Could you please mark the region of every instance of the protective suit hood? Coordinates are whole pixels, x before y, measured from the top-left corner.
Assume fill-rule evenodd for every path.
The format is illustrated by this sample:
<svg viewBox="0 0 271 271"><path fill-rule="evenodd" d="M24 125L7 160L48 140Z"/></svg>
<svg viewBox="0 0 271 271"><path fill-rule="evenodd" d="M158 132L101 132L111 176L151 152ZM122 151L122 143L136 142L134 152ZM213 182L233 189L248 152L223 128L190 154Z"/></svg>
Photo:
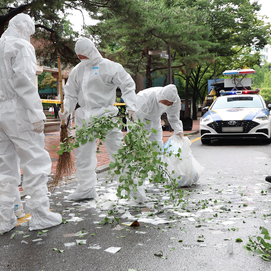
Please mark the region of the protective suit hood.
<svg viewBox="0 0 271 271"><path fill-rule="evenodd" d="M162 88L158 91L157 90L156 97L158 102L162 100L167 100L174 103L177 101L178 95L176 86L174 84L170 84Z"/></svg>
<svg viewBox="0 0 271 271"><path fill-rule="evenodd" d="M16 38L21 38L30 42L30 36L34 34L35 32L35 25L33 21L30 16L26 14L20 13L12 18L9 22L9 24L7 30L3 33L2 37L9 36L18 37Z"/></svg>
<svg viewBox="0 0 271 271"><path fill-rule="evenodd" d="M92 63L90 64L95 65L98 63L103 59L101 55L97 49L94 44L91 40L87 38L82 37L76 42L75 47L75 51L77 55L82 55L88 57L89 59L84 62Z"/></svg>

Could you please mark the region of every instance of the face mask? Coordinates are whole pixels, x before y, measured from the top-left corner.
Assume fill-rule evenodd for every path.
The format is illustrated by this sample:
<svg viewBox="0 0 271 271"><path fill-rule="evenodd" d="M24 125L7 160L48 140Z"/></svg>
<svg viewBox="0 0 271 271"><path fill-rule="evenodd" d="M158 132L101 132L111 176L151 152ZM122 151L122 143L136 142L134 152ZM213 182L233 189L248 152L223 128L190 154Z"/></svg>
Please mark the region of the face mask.
<svg viewBox="0 0 271 271"><path fill-rule="evenodd" d="M159 104L160 108L164 110L165 112L168 108L168 106L164 104L160 103Z"/></svg>
<svg viewBox="0 0 271 271"><path fill-rule="evenodd" d="M88 66L86 65L90 64L90 60L88 59L80 59L81 63L85 66Z"/></svg>

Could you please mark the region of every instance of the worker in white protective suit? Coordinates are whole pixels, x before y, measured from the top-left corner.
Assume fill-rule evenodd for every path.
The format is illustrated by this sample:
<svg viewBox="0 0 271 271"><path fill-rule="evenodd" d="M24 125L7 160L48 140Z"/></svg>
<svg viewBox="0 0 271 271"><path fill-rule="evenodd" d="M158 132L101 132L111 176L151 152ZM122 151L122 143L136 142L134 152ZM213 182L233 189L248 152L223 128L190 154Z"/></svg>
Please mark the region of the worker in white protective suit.
<svg viewBox="0 0 271 271"><path fill-rule="evenodd" d="M18 14L10 20L7 30L3 34L0 39L0 233L8 232L17 225L17 219L14 212L14 204L18 195L18 186L20 182L19 173L19 167L21 167L23 174L23 181L22 185L23 189L31 198L26 201L26 206L31 216L29 223L29 230L38 230L51 227L60 224L62 220L61 214L49 212L49 202L47 186L48 176L51 172L51 161L48 152L44 150L44 136L43 132L45 116L43 112L43 107L35 83L36 71L37 67L34 48L30 43L30 37L35 31L35 24L27 14Z"/></svg>
<svg viewBox="0 0 271 271"><path fill-rule="evenodd" d="M81 61L70 73L67 83L64 87L64 112L59 114L61 120L65 120L69 114L73 112L77 102L81 106L76 110L75 117L75 125L81 128L83 124L83 120L90 122L92 117L101 117L107 115L117 115L118 111L117 107L113 105L115 103L117 86L121 89L123 99L125 100L129 117L133 119L136 105L135 83L131 77L120 64L111 61L102 57L92 41L86 38L81 38L76 42L75 51L78 57ZM67 197L70 200L82 200L88 198L97 198L95 187L97 180L95 170L97 165L96 150L96 140L85 144L75 149L75 162L76 174L78 181L78 185L76 191ZM117 153L119 148L122 143L123 135L120 129L116 128L108 132L104 144L109 155L110 160L114 160L113 154Z"/></svg>
<svg viewBox="0 0 271 271"><path fill-rule="evenodd" d="M154 87L148 88L137 93L137 110L135 114L135 119L138 120L138 119L144 124L144 128L149 132L149 138L151 142L157 141L159 147L162 152L163 142L162 138L163 136L161 121L161 115L166 111L168 120L171 126L174 130L174 134L183 137L183 125L179 118L181 106L181 102L177 92L176 86L172 84L162 87ZM143 202L146 200L145 185L143 181L143 184L137 188L137 192L131 192L131 196L136 197L136 202ZM154 128L157 132L156 134L152 132Z"/></svg>
<svg viewBox="0 0 271 271"><path fill-rule="evenodd" d="M137 104L136 119L140 119L140 121L144 124L144 128L149 132L149 139L152 141L158 141L158 145L162 150L163 144L162 136L163 137L161 122L161 115L166 112L168 120L170 124L174 131L174 134L183 137L183 126L182 122L179 117L180 113L181 106L181 102L175 85L171 84L164 87L154 87L148 88L137 93ZM153 127L156 131L157 129L157 134L151 132Z"/></svg>

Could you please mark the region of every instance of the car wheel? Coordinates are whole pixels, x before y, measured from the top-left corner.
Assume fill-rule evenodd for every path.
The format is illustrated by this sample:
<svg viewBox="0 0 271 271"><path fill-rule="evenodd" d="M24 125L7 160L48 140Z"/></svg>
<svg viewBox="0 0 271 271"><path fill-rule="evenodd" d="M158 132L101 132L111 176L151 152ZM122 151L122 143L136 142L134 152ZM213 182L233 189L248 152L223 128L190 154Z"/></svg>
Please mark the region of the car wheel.
<svg viewBox="0 0 271 271"><path fill-rule="evenodd" d="M211 143L211 140L209 139L201 138L201 143L205 145L207 144L207 145Z"/></svg>

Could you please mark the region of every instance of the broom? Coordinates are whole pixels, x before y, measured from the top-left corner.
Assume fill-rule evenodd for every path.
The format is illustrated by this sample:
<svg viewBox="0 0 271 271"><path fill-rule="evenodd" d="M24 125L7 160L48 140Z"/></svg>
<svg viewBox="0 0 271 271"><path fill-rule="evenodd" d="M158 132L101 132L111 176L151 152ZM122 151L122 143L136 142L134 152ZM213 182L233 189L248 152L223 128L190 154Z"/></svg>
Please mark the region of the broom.
<svg viewBox="0 0 271 271"><path fill-rule="evenodd" d="M72 172L73 166L73 165L70 152L63 152L63 154L59 155L59 156L56 169L56 173L53 179L52 185L53 187L57 186L60 179L64 176L66 176ZM67 125L65 124L65 120L62 120L61 124L60 133L60 140L64 145L68 145L69 141L67 129ZM65 112L64 111L63 96L62 82L61 67L60 56L57 57L58 61L58 65L59 81L60 92L61 104L61 113Z"/></svg>

